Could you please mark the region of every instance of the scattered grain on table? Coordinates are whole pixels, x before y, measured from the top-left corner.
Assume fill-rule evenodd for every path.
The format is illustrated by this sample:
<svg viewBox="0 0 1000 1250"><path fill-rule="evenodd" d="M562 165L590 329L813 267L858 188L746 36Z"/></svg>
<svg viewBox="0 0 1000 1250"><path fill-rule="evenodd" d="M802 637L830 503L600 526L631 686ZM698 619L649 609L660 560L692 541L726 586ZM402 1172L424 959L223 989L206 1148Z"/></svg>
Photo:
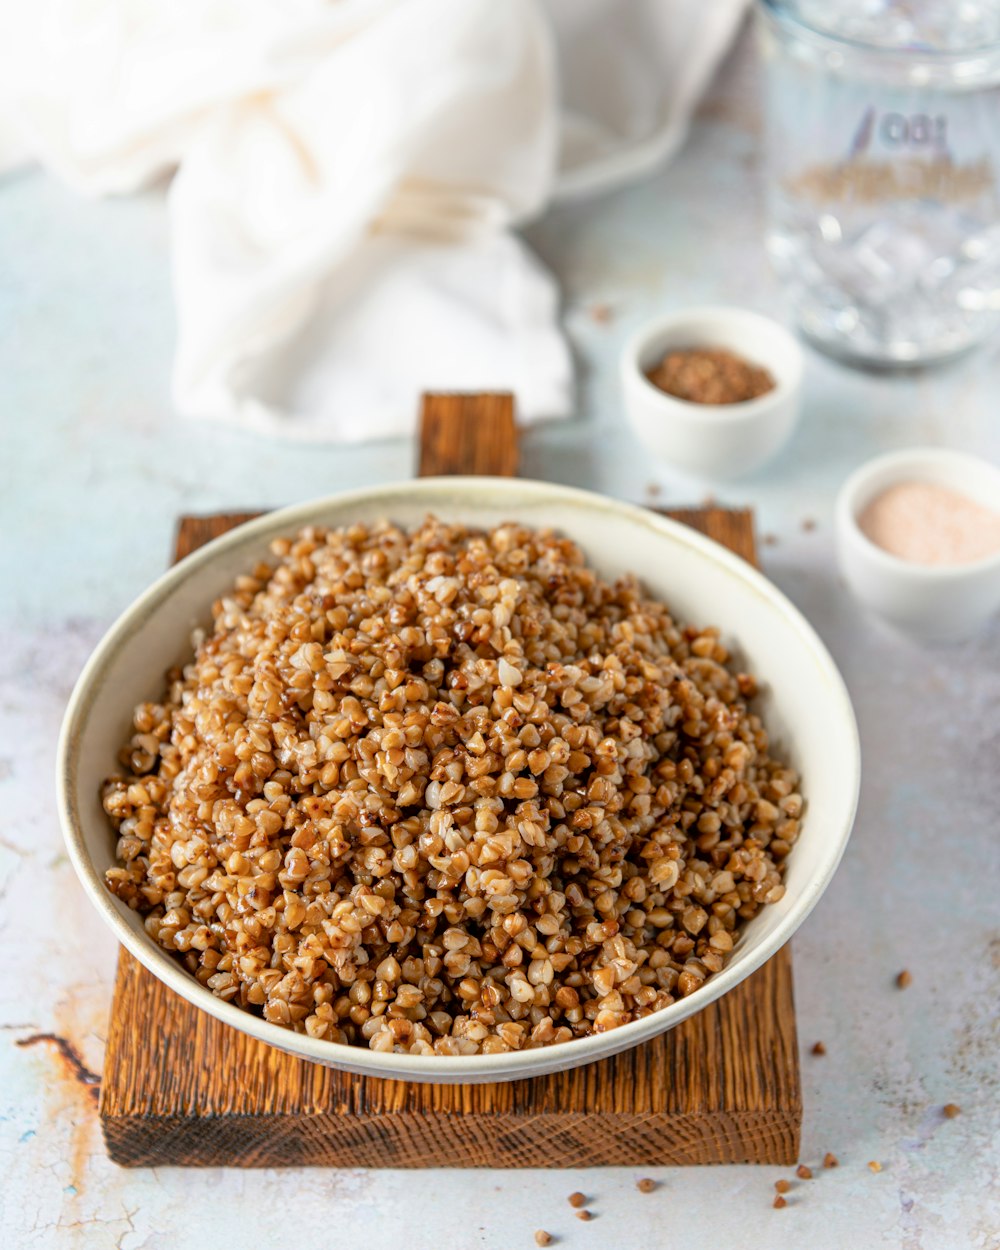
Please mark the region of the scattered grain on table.
<svg viewBox="0 0 1000 1250"><path fill-rule="evenodd" d="M827 1054L827 1049L825 1045L821 1040L814 1043L811 1049L811 1053L816 1056L823 1056Z"/></svg>
<svg viewBox="0 0 1000 1250"><path fill-rule="evenodd" d="M570 1205L575 1208L579 1208L583 1207L586 1201L585 1195L578 1191L576 1191L569 1195L568 1201Z"/></svg>
<svg viewBox="0 0 1000 1250"><path fill-rule="evenodd" d="M834 1168L839 1166L839 1161L833 1153L827 1152L824 1157L823 1162L824 1169Z"/></svg>
<svg viewBox="0 0 1000 1250"><path fill-rule="evenodd" d="M896 981L897 988L901 989L905 989L912 984L912 975L908 970L904 969L897 974Z"/></svg>
<svg viewBox="0 0 1000 1250"><path fill-rule="evenodd" d="M641 1192L645 1194L653 1192L657 1188L657 1184L652 1178L642 1178L637 1183L637 1189Z"/></svg>
<svg viewBox="0 0 1000 1250"><path fill-rule="evenodd" d="M954 1103L947 1103L942 1109L945 1118L950 1119L956 1118L961 1112L960 1106Z"/></svg>
<svg viewBox="0 0 1000 1250"><path fill-rule="evenodd" d="M807 1165L801 1164L796 1168L796 1176L800 1179L805 1180L812 1179L813 1175L812 1170Z"/></svg>

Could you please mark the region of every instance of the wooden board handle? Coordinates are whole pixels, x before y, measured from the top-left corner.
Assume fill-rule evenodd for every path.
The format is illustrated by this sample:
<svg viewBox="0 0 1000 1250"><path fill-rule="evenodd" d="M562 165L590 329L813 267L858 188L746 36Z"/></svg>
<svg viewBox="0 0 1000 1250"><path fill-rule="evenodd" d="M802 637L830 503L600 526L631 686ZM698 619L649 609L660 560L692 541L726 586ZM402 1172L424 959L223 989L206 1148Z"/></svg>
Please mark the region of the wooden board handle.
<svg viewBox="0 0 1000 1250"><path fill-rule="evenodd" d="M519 452L513 396L509 393L448 394L428 393L422 398L418 476L453 475L517 476Z"/></svg>

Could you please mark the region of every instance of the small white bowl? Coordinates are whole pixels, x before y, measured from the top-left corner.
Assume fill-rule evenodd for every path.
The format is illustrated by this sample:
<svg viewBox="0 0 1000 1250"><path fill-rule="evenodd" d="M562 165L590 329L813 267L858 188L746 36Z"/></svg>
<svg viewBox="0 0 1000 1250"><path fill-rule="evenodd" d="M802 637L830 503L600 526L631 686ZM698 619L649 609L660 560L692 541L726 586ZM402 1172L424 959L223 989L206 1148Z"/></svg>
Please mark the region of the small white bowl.
<svg viewBox="0 0 1000 1250"><path fill-rule="evenodd" d="M945 566L921 565L900 559L877 546L861 531L858 520L865 507L885 489L904 482L932 483L947 487L985 506L1000 510L1000 469L979 457L940 448L914 448L877 457L857 469L841 487L836 506L836 529L839 566L852 592L866 607L911 636L926 641L959 641L973 636L1000 607L1000 553L970 563Z"/></svg>
<svg viewBox="0 0 1000 1250"><path fill-rule="evenodd" d="M673 468L704 477L731 478L753 471L773 456L790 437L800 414L803 367L803 352L792 334L771 319L749 310L722 306L690 309L646 323L628 341L621 356L621 376L626 412L634 431L647 450ZM698 404L667 395L645 376L670 349L724 348L770 371L776 384L773 390L753 400L725 405Z"/></svg>

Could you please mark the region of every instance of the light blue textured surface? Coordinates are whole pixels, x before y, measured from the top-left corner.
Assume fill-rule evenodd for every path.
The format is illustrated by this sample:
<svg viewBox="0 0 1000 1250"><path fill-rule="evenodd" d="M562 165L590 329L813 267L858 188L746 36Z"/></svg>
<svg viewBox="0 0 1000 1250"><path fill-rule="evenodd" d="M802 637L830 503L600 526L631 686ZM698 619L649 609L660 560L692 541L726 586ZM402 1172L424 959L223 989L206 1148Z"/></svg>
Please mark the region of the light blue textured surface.
<svg viewBox="0 0 1000 1250"><path fill-rule="evenodd" d="M638 1196L631 1171L482 1173L119 1171L105 1160L90 1099L45 1043L28 1050L14 1045L41 1030L66 1035L99 1071L115 952L66 865L56 825L51 777L57 723L76 672L110 620L165 566L178 513L267 506L410 475L414 452L409 440L344 450L282 444L175 419L167 394L173 332L162 193L93 204L38 175L0 181L0 812L0 1170L0 1221L5 1246L135 1250L331 1245L367 1235L388 1246L527 1247L542 1226L577 1246L703 1250L703 1246L997 1250L1000 1224L997 1000L999 988L1000 627L962 648L922 651L861 617L833 572L830 521L836 487L854 466L879 451L925 442L1000 457L1000 348L996 344L940 372L896 378L864 376L810 355L803 425L783 455L759 475L714 492L721 501L757 508L767 571L811 618L841 664L859 711L866 770L859 824L835 883L794 943L806 1103L803 1155L817 1178L794 1186L786 1211L771 1210L772 1182L787 1169L658 1170L659 1191ZM690 142L678 162L645 184L556 212L530 229L530 240L560 277L579 368L581 418L527 434L524 472L640 501L698 503L707 489L650 467L623 424L617 385L617 351L633 327L650 314L710 300L780 310L759 246L758 123L751 58L744 46L701 109ZM579 1187L598 1217L591 1225L573 1220L565 1196ZM815 1169L826 1150L841 1158L837 1171ZM892 983L903 966L914 973L905 993ZM959 1102L963 1115L945 1122L940 1106ZM829 1054L816 1059L808 1048L821 1037Z"/></svg>

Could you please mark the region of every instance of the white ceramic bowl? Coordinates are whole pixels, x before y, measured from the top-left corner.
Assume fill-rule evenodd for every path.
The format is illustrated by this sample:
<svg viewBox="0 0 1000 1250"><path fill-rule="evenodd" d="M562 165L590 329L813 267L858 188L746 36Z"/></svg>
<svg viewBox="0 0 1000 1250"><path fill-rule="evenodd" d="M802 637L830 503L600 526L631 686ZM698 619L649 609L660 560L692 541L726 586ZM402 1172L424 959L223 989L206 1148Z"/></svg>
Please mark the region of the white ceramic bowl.
<svg viewBox="0 0 1000 1250"><path fill-rule="evenodd" d="M803 353L795 338L784 327L760 314L739 308L719 306L686 310L647 323L630 338L622 352L620 366L625 410L636 435L649 452L672 468L708 478L731 478L753 471L772 457L789 438L800 415ZM770 371L776 382L774 389L752 401L724 405L696 404L668 395L650 382L646 374L670 349L725 348Z"/></svg>
<svg viewBox="0 0 1000 1250"><path fill-rule="evenodd" d="M852 825L859 783L859 741L849 697L831 658L807 622L777 590L743 560L690 529L648 511L582 491L531 481L483 478L432 478L353 492L276 512L244 525L191 555L164 575L123 614L100 643L80 677L68 707L59 746L57 779L60 811L70 857L88 894L121 943L158 978L193 1004L255 1038L312 1061L377 1076L454 1083L515 1079L588 1063L640 1043L676 1025L742 981L787 940L815 905L838 864ZM686 622L718 624L765 687L762 710L780 748L801 771L807 811L803 833L789 858L784 898L763 910L745 930L727 967L696 993L652 1015L607 1033L530 1051L463 1057L424 1057L381 1053L317 1040L283 1029L213 996L145 934L140 918L106 890L102 874L114 863L115 839L100 804L100 784L116 767L116 750L128 733L132 706L160 693L164 669L189 655L189 631L208 620L209 603L240 573L265 556L270 541L312 522L333 525L390 517L403 525L419 522L428 513L485 526L513 518L535 527L555 526L581 543L595 568L608 577L632 570Z"/></svg>
<svg viewBox="0 0 1000 1250"><path fill-rule="evenodd" d="M879 548L859 529L858 518L868 504L885 489L902 482L929 482L945 486L993 509L1000 509L1000 469L979 457L934 447L910 449L880 456L864 464L849 477L839 492L836 508L836 533L839 566L852 592L869 609L909 635L924 641L959 641L973 636L1000 608L1000 553L968 564L952 566L926 566L905 561Z"/></svg>

